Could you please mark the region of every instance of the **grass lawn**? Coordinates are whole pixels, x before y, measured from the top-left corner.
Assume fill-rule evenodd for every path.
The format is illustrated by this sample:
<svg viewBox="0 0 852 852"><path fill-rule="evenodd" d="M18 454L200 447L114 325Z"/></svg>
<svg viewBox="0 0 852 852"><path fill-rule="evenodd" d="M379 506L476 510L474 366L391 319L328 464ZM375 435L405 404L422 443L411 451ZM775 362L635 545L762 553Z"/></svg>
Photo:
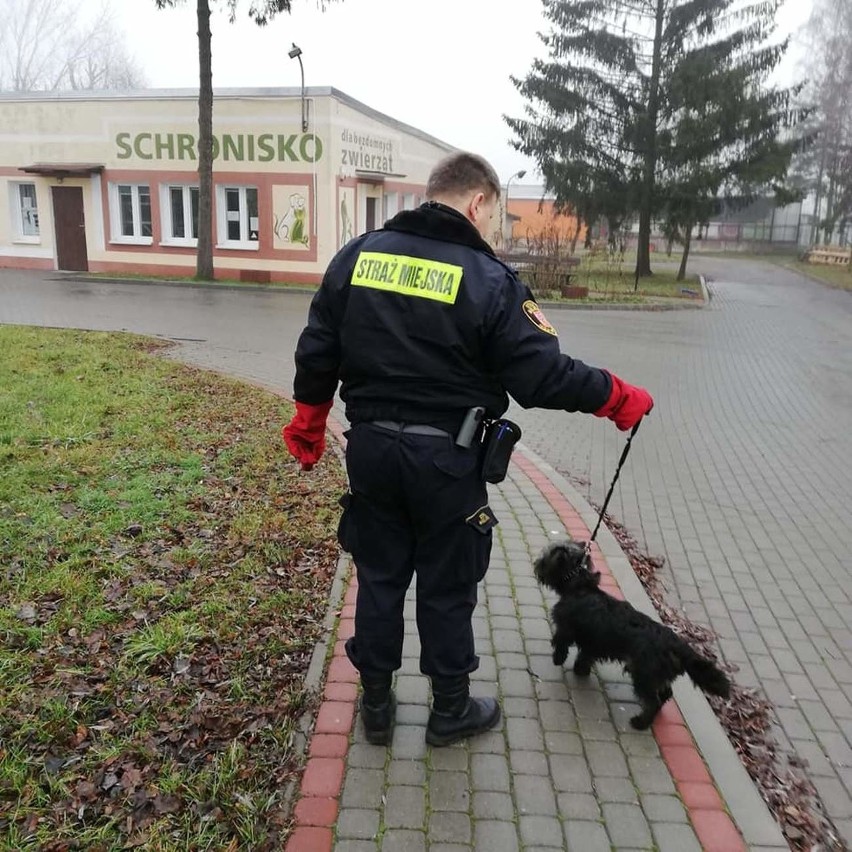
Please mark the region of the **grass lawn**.
<svg viewBox="0 0 852 852"><path fill-rule="evenodd" d="M298 474L281 441L280 428L291 408L274 395L157 357L161 343L132 336L0 326L0 575L0 850L280 850L289 825L281 794L297 767L293 737L298 719L316 698L303 692L303 677L321 629L338 554L334 536L345 479L336 456L329 452L311 476Z"/></svg>
<svg viewBox="0 0 852 852"><path fill-rule="evenodd" d="M813 264L801 261L797 255L772 253L766 254L740 253L706 253L702 256L715 257L736 260L754 260L768 263L772 263L821 281L832 287L847 290L852 290L852 268L848 265L843 266L822 264ZM694 255L698 257L703 255Z"/></svg>
<svg viewBox="0 0 852 852"><path fill-rule="evenodd" d="M584 269L582 264L572 283L589 287L590 294L599 298L620 300L624 297L635 298L654 297L681 298L688 295L682 292L684 289L700 293L697 277L688 272L684 281L677 281L677 266L670 268L659 262L651 265L654 272L653 276L640 278L637 290L633 268L610 269Z"/></svg>
<svg viewBox="0 0 852 852"><path fill-rule="evenodd" d="M690 258L714 258L732 260L736 261L743 260L753 260L765 262L783 262L796 259L797 254L785 252L769 252L723 251L703 251L691 253Z"/></svg>
<svg viewBox="0 0 852 852"><path fill-rule="evenodd" d="M821 281L835 288L852 290L852 267L831 265L813 264L802 262L796 259L790 259L785 261L780 265Z"/></svg>
<svg viewBox="0 0 852 852"><path fill-rule="evenodd" d="M583 263L572 276L570 284L589 288L588 298L582 300L562 298L560 290L534 283L522 272L521 277L529 283L533 292L537 298L551 301L640 303L659 298L689 300L701 292L697 276L688 273L684 281L676 281L677 267L668 268L658 263L652 268L656 270L652 276L639 279L638 289L635 289L635 279L632 269L625 266L608 268Z"/></svg>
<svg viewBox="0 0 852 852"><path fill-rule="evenodd" d="M571 285L588 289L588 296L579 299L563 296L561 289L566 269L556 256L543 255L536 263L536 269L525 269L522 262L518 271L522 280L529 285L536 298L540 300L588 303L659 303L660 299L690 301L701 295L698 277L688 269L684 281L676 281L682 254L678 252L669 257L665 254L653 254L650 261L653 275L640 278L637 287L635 278L636 250L621 255L604 250L592 251L578 250L579 265L573 268L570 280Z"/></svg>

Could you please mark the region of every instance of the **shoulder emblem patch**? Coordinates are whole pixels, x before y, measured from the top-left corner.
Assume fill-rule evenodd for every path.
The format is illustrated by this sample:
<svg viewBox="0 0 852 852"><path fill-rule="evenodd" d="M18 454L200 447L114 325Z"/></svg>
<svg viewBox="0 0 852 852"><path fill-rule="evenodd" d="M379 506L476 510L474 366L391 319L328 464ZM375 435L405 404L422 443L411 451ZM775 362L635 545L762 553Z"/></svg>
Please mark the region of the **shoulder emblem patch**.
<svg viewBox="0 0 852 852"><path fill-rule="evenodd" d="M525 315L538 329L554 336L558 336L555 328L550 324L545 315L537 303L531 300L526 300L521 307Z"/></svg>

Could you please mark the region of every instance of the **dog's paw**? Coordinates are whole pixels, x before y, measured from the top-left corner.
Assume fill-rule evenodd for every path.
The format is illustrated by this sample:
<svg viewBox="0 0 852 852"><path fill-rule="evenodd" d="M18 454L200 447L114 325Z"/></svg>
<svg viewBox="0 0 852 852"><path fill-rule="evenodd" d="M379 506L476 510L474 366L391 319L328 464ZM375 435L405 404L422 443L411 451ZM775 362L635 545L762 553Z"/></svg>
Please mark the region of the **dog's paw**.
<svg viewBox="0 0 852 852"><path fill-rule="evenodd" d="M649 728L653 720L648 718L643 714L637 714L630 719L630 723L633 728L637 730L645 730Z"/></svg>
<svg viewBox="0 0 852 852"><path fill-rule="evenodd" d="M553 662L555 666L560 666L564 665L568 655L567 651L554 650L552 657Z"/></svg>

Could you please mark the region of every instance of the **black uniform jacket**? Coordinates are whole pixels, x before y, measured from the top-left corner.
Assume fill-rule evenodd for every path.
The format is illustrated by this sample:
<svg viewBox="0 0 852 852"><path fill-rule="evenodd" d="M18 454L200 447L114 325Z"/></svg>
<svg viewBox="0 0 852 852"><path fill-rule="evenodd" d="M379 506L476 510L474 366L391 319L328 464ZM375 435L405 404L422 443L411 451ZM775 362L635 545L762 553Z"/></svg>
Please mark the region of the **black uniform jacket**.
<svg viewBox="0 0 852 852"><path fill-rule="evenodd" d="M311 304L308 323L300 337L296 352L295 400L313 405L333 397L339 379L348 421L355 423L367 420L395 420L438 425L451 431L458 427L469 407L485 405L488 417L501 416L508 406L507 392L522 406L592 412L607 403L612 385L608 373L562 354L555 332L515 273L498 259L473 225L456 210L430 201L416 210L401 212L379 229L352 240L334 257Z"/></svg>

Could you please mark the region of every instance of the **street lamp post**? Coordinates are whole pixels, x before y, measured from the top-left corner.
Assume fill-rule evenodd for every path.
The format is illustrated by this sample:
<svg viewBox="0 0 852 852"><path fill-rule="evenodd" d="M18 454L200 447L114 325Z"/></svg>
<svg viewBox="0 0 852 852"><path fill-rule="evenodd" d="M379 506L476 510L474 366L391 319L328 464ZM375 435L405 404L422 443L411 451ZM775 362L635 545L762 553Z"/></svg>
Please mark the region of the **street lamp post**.
<svg viewBox="0 0 852 852"><path fill-rule="evenodd" d="M301 57L302 51L294 42L288 54L291 59L296 58L299 62L301 73L301 118L302 132L307 132L308 128L308 121L306 113L305 88L304 69Z"/></svg>
<svg viewBox="0 0 852 852"><path fill-rule="evenodd" d="M509 238L506 240L507 244L507 251L510 247L511 239L511 224L508 220L509 187L510 182L515 178L521 179L526 175L526 170L522 169L509 177L506 184L506 198L504 208L504 214L505 220L503 224L503 232L505 238L506 226L505 228L507 222L509 225Z"/></svg>

